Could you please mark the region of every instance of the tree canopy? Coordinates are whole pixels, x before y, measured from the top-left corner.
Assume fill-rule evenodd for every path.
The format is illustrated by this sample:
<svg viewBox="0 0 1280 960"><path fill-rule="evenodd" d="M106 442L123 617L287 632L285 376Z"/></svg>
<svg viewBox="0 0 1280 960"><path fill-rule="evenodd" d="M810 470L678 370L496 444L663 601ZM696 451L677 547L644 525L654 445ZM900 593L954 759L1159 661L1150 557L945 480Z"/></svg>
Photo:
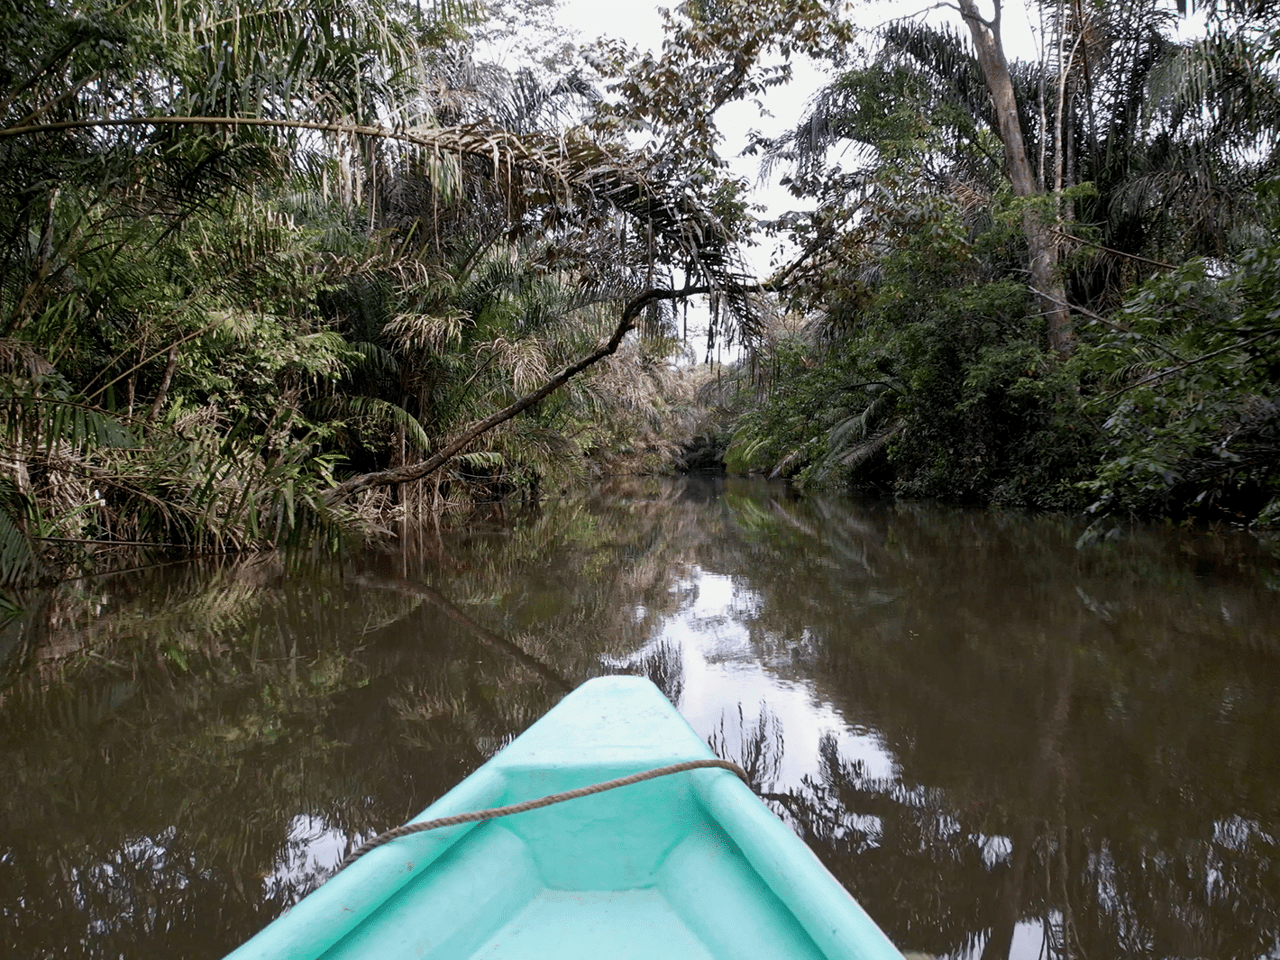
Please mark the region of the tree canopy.
<svg viewBox="0 0 1280 960"><path fill-rule="evenodd" d="M655 469L696 431L724 434L732 467L960 500L1090 508L1103 518L1135 513L1201 514L1268 523L1280 514L1276 331L1278 28L1273 12L1250 5L1220 4L1199 39L1175 39L1176 10L1155 1L1042 3L1039 60L1009 60L1001 38L1001 8L964 0L954 30L908 19L863 32L823 2L690 2L665 15L666 41L658 54L607 41L577 55L545 21L547 4L326 0L297 9L248 9L231 0L148 4L63 0L0 12L0 179L10 200L0 216L0 582L53 578L131 545L237 550L436 514L446 504L527 495L609 464ZM829 63L832 80L788 133L759 143L805 209L770 224L800 252L772 278L752 278L739 251L757 235L746 184L729 173L716 111L785 84L799 55ZM743 360L695 398L698 374L678 370L680 301L708 297L711 335L744 344ZM545 56L507 68L486 61L477 38L510 39L521 22L549 32Z"/></svg>
<svg viewBox="0 0 1280 960"><path fill-rule="evenodd" d="M1194 515L1268 524L1280 516L1280 408L1276 405L1280 307L1270 282L1278 241L1276 122L1280 91L1275 14L1250 6L1221 5L1202 37L1175 39L1176 10L1157 2L1041 4L1040 58L1035 62L1010 61L1001 40L1001 3L984 10L964 0L958 30L906 19L883 27L875 53L834 77L792 131L765 144L768 166L788 170L792 192L817 208L777 222L809 256L788 290L790 313L745 366L729 463L813 482L850 483L954 500L1090 509L1107 530L1111 519L1136 514Z"/></svg>
<svg viewBox="0 0 1280 960"><path fill-rule="evenodd" d="M712 296L724 323L752 314L736 245L746 230L742 202L695 153L680 159L633 147L592 113L601 91L575 73L478 65L472 32L489 23L485 9L464 4L345 0L261 12L226 0L156 5L68 2L8 8L0 66L0 176L14 201L0 216L0 352L4 373L0 540L5 581L52 575L93 547L149 542L207 549L259 545L464 494L473 499L532 489L542 478L581 472L583 455L617 434L638 438L665 399L656 387L675 342L672 303L695 294ZM594 377L548 403L551 393L621 349L631 378ZM723 82L725 98L749 83L750 56L743 77ZM653 380L638 409L624 394ZM414 484L448 463L429 491Z"/></svg>

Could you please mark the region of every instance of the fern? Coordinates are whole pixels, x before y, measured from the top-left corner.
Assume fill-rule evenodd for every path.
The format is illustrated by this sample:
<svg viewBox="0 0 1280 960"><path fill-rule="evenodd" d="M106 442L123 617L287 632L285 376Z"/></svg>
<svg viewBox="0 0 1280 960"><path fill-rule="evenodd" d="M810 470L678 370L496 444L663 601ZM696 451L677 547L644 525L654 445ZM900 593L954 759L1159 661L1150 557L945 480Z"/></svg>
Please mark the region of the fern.
<svg viewBox="0 0 1280 960"><path fill-rule="evenodd" d="M468 470L475 471L485 471L500 467L506 463L506 459L502 453L497 451L480 451L460 454L454 458L456 464Z"/></svg>
<svg viewBox="0 0 1280 960"><path fill-rule="evenodd" d="M33 580L38 573L40 566L35 544L27 533L22 518L27 509L26 497L22 495L12 477L0 471L0 587Z"/></svg>

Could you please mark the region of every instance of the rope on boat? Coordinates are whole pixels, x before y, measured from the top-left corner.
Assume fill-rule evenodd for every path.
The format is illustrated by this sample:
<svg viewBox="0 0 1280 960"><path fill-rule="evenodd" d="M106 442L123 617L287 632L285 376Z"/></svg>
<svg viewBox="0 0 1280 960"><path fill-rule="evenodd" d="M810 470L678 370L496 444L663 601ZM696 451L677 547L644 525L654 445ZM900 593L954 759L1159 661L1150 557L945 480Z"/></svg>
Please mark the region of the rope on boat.
<svg viewBox="0 0 1280 960"><path fill-rule="evenodd" d="M677 763L576 789L550 795L516 804L468 812L405 825L384 832L367 841L346 857L338 867L339 872L371 850L398 839L418 833L441 828L513 815L596 794L646 781L701 768L718 768L731 771L750 787L750 779L744 770L735 762L719 759L702 759Z"/></svg>

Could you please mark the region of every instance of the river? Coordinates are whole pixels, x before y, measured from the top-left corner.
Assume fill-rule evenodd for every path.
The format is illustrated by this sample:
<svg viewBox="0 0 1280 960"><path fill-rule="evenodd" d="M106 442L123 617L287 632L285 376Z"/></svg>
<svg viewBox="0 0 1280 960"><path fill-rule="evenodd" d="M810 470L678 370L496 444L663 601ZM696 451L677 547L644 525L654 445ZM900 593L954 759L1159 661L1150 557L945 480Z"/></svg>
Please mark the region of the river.
<svg viewBox="0 0 1280 960"><path fill-rule="evenodd" d="M608 672L649 675L719 753L742 762L774 810L802 836L904 952L978 960L1280 957L1280 552L1250 537L1145 526L1118 540L1076 547L1084 525L1074 519L807 496L759 481L622 480L450 533L419 531L393 547L332 557L297 554L166 565L71 583L28 599L29 614L0 632L0 746L5 782L0 805L0 953L17 958L219 958L325 879L351 843L402 822L453 786L585 679Z"/></svg>

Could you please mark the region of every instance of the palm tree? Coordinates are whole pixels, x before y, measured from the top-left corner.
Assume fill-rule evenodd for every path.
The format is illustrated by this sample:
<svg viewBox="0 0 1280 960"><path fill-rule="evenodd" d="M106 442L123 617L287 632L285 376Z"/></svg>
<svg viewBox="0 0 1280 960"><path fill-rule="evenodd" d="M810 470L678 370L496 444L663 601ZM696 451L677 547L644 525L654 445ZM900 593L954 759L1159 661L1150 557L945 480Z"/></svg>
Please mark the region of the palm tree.
<svg viewBox="0 0 1280 960"><path fill-rule="evenodd" d="M328 514L318 492L330 483L334 411L394 425L438 466L614 351L651 308L698 291L746 310L733 224L704 195L686 193L678 172L579 130L546 128L556 103L585 92L575 81L542 91L525 76L493 92L497 124L451 94L442 51L459 37L462 8L388 0L324 0L303 10L248 11L222 0L151 7L68 3L10 15L0 66L12 80L0 104L1 174L20 201L0 216L0 329L47 374L9 376L4 458L13 464L12 529L0 555L30 558L28 528L62 536L26 507L23 472L31 455L63 457L55 485L78 503L105 484L109 492L75 514L87 520L69 535L91 540L156 537L249 545L295 528L298 512ZM342 379L361 358L400 378L397 390L354 399L342 396ZM576 325L589 317L613 331L601 347L595 332L576 361L533 328ZM551 361L562 370L523 398L481 389L506 367L515 391L528 388ZM631 298L619 321L576 308L602 298ZM339 308L355 290L369 311L367 331ZM393 482L374 471L353 479L361 489ZM518 291L491 282L507 270ZM353 492L349 484L328 496L330 505ZM436 339L434 357L411 344ZM499 416L482 416L493 402L506 403ZM607 271L592 259L610 253Z"/></svg>

